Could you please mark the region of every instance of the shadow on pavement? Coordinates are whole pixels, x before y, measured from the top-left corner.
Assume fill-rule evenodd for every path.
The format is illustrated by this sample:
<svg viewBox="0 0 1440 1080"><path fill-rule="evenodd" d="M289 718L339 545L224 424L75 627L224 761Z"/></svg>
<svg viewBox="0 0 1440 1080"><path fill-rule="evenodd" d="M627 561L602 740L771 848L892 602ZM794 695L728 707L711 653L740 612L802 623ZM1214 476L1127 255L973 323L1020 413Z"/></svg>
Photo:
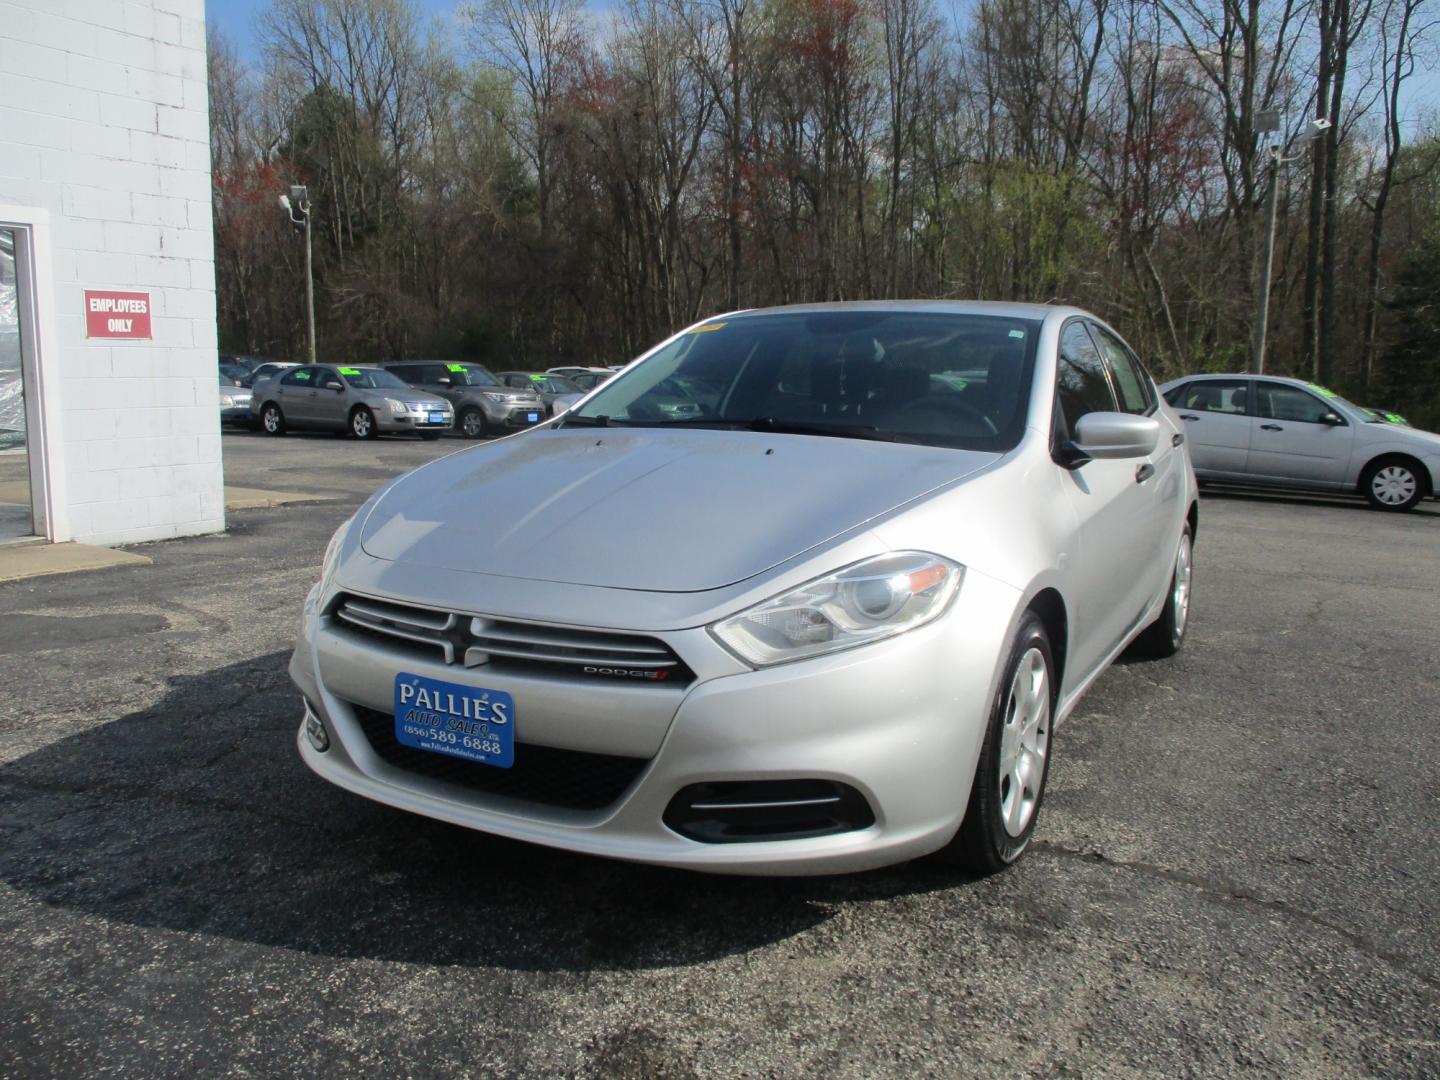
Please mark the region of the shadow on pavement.
<svg viewBox="0 0 1440 1080"><path fill-rule="evenodd" d="M916 865L843 878L797 879L720 878L600 860L502 840L378 806L341 791L309 773L294 748L298 703L285 671L288 653L279 652L196 676L174 678L161 703L45 747L0 768L0 878L37 901L109 920L333 956L443 965L483 965L525 970L584 970L685 965L751 950L789 937L829 919L836 904L954 887L967 880L958 874Z"/></svg>

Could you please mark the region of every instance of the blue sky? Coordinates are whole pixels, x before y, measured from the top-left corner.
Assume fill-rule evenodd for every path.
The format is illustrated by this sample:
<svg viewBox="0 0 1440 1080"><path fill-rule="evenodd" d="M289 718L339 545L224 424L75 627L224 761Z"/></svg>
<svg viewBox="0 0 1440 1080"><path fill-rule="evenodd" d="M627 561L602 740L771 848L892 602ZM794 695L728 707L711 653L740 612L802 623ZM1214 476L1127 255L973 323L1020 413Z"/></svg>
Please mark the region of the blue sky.
<svg viewBox="0 0 1440 1080"><path fill-rule="evenodd" d="M206 14L208 26L221 28L236 45L245 60L257 60L254 36L254 27L258 15L270 7L270 0L206 0ZM459 5L460 0L416 0L420 8L428 14L444 18L450 17Z"/></svg>

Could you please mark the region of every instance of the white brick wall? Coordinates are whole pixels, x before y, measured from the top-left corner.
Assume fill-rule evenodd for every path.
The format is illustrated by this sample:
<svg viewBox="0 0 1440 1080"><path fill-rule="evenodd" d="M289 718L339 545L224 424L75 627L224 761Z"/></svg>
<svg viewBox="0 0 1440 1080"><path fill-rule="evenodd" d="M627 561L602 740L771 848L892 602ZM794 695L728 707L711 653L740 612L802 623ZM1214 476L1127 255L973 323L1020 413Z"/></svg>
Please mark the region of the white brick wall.
<svg viewBox="0 0 1440 1080"><path fill-rule="evenodd" d="M207 118L204 0L0 0L0 203L50 211L57 342L42 350L61 375L64 439L57 461L65 468L68 516L73 539L108 545L219 530L224 524L217 393L215 299ZM87 341L82 296L86 288L136 290L151 294L152 341Z"/></svg>

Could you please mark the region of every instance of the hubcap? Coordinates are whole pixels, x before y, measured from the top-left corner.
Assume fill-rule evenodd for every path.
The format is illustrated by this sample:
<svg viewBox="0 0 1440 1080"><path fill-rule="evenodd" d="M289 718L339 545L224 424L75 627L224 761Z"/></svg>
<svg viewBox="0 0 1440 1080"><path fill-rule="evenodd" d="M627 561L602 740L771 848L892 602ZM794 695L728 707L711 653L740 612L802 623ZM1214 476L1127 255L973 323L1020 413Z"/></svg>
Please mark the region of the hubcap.
<svg viewBox="0 0 1440 1080"><path fill-rule="evenodd" d="M463 421L463 430L466 435L473 438L479 436L483 430L483 422L481 417L475 413L472 412L465 414Z"/></svg>
<svg viewBox="0 0 1440 1080"><path fill-rule="evenodd" d="M353 419L352 426L354 431L357 436L363 437L369 434L371 427L369 415L363 412L357 412Z"/></svg>
<svg viewBox="0 0 1440 1080"><path fill-rule="evenodd" d="M278 430L279 424L279 420L278 413L273 409L266 409L264 416L264 425L268 433L273 433Z"/></svg>
<svg viewBox="0 0 1440 1080"><path fill-rule="evenodd" d="M1189 536L1183 536L1177 556L1172 587L1172 606L1174 613L1174 626L1177 639L1183 632L1187 621L1191 592L1192 560L1191 544Z"/></svg>
<svg viewBox="0 0 1440 1080"><path fill-rule="evenodd" d="M1039 648L1031 648L1021 658L1009 688L1005 708L1001 742L998 782L1002 817L1006 831L1011 837L1018 837L1024 832L1034 815L1045 770L1045 762L1050 734L1050 697L1048 685L1048 666Z"/></svg>
<svg viewBox="0 0 1440 1080"><path fill-rule="evenodd" d="M1378 470L1372 480L1371 490L1377 499L1387 505L1402 505L1413 498L1417 489L1417 479L1409 469L1398 465L1389 465Z"/></svg>

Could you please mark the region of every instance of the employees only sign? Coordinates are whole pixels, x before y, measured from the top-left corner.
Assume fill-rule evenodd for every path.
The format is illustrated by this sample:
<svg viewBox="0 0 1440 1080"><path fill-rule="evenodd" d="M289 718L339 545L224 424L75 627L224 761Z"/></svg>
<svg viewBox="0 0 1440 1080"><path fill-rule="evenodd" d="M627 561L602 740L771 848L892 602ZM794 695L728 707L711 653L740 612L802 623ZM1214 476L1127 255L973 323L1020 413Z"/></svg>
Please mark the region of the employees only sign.
<svg viewBox="0 0 1440 1080"><path fill-rule="evenodd" d="M86 289L85 294L86 338L152 339L150 294L145 292L132 292Z"/></svg>

